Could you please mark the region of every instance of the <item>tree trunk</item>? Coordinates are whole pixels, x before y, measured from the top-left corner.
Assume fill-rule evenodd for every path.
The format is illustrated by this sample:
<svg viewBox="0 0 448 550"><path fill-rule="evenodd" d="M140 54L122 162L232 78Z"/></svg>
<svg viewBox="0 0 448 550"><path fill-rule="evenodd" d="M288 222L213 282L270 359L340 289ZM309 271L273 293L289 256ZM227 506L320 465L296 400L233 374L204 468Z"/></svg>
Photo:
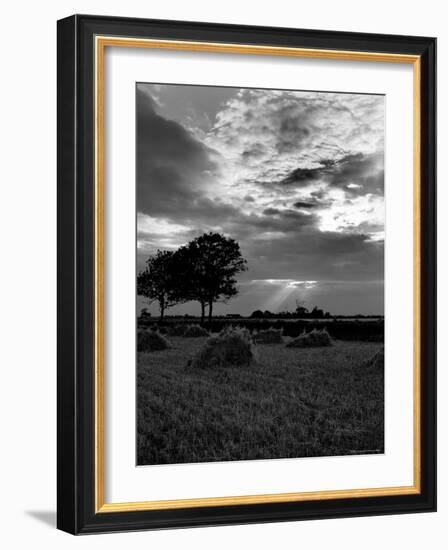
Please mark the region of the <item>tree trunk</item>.
<svg viewBox="0 0 448 550"><path fill-rule="evenodd" d="M212 319L213 307L213 301L210 301L208 305L209 307L208 315L208 319L209 323L210 323Z"/></svg>
<svg viewBox="0 0 448 550"><path fill-rule="evenodd" d="M201 319L200 324L202 325L204 324L205 312L205 302L200 302L201 304Z"/></svg>
<svg viewBox="0 0 448 550"><path fill-rule="evenodd" d="M160 314L159 323L163 321L165 309L165 301L166 300L163 299L159 300Z"/></svg>

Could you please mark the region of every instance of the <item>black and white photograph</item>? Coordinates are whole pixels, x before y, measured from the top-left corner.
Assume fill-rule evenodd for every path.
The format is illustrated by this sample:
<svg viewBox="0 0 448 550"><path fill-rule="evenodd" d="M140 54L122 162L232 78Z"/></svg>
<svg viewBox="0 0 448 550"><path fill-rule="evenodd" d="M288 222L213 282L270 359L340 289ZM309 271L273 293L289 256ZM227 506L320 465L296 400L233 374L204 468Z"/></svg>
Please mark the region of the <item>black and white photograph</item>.
<svg viewBox="0 0 448 550"><path fill-rule="evenodd" d="M385 99L383 95L142 83L136 84L137 251L137 465L374 454L384 453L384 137Z"/></svg>
<svg viewBox="0 0 448 550"><path fill-rule="evenodd" d="M437 262L436 161L437 37L428 35L435 21L414 10L416 25L382 5L365 19L354 6L342 11L332 5L307 19L307 6L272 10L264 22L250 5L225 12L237 22L207 16L204 6L188 21L182 3L170 18L150 12L69 15L57 20L57 132L57 271L34 284L50 309L43 288L57 288L57 379L56 450L47 431L28 429L35 399L54 413L53 384L41 382L50 369L38 367L33 339L47 346L36 331L45 323L23 323L44 310L25 305L24 280L32 280L44 262L40 238L24 257L22 243L28 243L32 217L9 204L7 209L25 230L7 233L19 260L10 263L20 290L5 285L14 307L8 321L18 320L20 343L12 346L12 360L32 350L28 381L19 368L24 395L8 408L27 422L10 433L31 449L52 449L53 463L43 459L30 470L48 491L30 481L19 486L35 488L27 514L33 522L41 493L54 500L55 491L44 472L56 475L56 528L72 535L132 532L133 537L169 536L169 529L188 529L206 537L203 547L274 545L282 538L325 547L340 539L351 548L366 540L366 521L385 525L369 531L369 548L388 548L393 537L418 550L443 526L437 512ZM41 107L56 105L38 86L22 107L35 112L34 118L12 108L14 123L38 119L31 126L42 134ZM49 163L41 148L53 141L44 134L33 141L31 162L12 162L11 190L21 168L32 174L37 160ZM37 199L50 187L48 178L30 178L34 211L41 222L52 226L51 214ZM24 63L27 82L44 82L31 73L43 67ZM38 257L32 277L21 267L30 254ZM23 447L12 444L12 457L30 455ZM12 91L27 89L14 71ZM240 524L234 543L223 535Z"/></svg>

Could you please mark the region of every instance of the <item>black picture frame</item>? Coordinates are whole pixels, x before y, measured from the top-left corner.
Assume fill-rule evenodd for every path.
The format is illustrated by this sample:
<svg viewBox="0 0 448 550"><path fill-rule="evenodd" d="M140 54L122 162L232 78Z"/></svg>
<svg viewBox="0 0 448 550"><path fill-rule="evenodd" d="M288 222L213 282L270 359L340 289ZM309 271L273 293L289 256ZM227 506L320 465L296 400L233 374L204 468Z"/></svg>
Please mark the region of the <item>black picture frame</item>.
<svg viewBox="0 0 448 550"><path fill-rule="evenodd" d="M436 511L436 155L436 42L435 38L200 23L77 15L58 21L58 170L58 384L57 416L58 422L57 527L72 534L268 522ZM421 303L420 326L421 341L420 370L421 482L419 494L377 496L320 500L152 510L120 511L97 513L95 509L95 388L94 366L95 356L95 268L95 225L94 62L93 48L96 35L236 44L415 55L420 57L421 79L420 141L421 145L420 181L421 251Z"/></svg>

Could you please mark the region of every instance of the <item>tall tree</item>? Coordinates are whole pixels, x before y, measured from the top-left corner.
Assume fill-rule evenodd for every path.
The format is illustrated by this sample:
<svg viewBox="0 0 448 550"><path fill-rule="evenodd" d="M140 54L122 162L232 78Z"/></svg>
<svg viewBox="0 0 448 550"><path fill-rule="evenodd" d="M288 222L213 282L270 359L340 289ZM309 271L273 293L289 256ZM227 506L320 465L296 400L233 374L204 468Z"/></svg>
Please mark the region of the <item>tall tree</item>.
<svg viewBox="0 0 448 550"><path fill-rule="evenodd" d="M178 269L178 286L179 298L186 300L198 300L201 306L201 324L204 320L206 307L208 307L208 317L210 322L213 314L213 305L217 302L226 302L238 293L235 275L247 269L247 261L242 257L239 245L236 241L221 234L210 232L202 235L180 248L176 254Z"/></svg>
<svg viewBox="0 0 448 550"><path fill-rule="evenodd" d="M165 251L157 250L156 254L147 258L145 270L139 273L137 277L137 294L146 298L149 303L158 302L160 313L160 321L163 320L166 309L176 304L178 300L174 292L175 275L173 257L174 259L174 253L170 251Z"/></svg>

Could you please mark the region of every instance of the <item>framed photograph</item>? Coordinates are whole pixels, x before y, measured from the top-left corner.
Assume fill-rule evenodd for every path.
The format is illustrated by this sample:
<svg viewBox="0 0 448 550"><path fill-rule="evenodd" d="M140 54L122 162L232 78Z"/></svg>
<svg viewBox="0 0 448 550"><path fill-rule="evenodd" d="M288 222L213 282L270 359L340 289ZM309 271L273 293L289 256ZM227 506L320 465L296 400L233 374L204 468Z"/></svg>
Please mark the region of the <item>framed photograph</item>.
<svg viewBox="0 0 448 550"><path fill-rule="evenodd" d="M435 511L436 507L435 278L435 38L431 38L74 15L58 22L58 527L72 534Z"/></svg>

